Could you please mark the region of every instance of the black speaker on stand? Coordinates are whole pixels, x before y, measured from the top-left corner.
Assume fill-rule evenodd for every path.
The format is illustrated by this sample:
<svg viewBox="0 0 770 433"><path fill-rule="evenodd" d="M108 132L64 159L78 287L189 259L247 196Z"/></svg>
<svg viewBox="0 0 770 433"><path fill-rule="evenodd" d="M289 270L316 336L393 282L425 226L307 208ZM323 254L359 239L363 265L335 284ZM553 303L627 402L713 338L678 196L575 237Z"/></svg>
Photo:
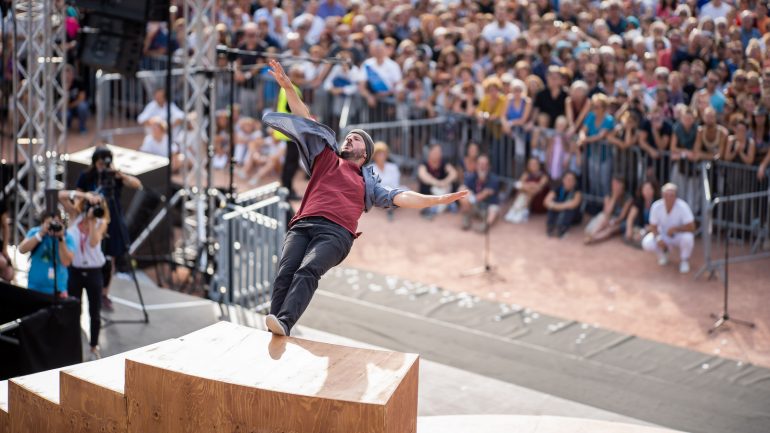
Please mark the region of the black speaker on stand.
<svg viewBox="0 0 770 433"><path fill-rule="evenodd" d="M169 0L75 0L74 4L89 11L85 25L81 30L81 42L80 59L83 63L106 71L133 74L138 70L142 56L147 21L167 21L169 16Z"/></svg>

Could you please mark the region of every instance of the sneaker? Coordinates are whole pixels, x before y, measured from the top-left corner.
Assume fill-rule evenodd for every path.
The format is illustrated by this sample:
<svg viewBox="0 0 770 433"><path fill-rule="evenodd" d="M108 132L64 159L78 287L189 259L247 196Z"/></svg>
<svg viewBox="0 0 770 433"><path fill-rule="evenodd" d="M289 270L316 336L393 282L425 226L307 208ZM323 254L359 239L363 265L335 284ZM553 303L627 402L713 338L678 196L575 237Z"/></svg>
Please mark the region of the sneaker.
<svg viewBox="0 0 770 433"><path fill-rule="evenodd" d="M668 263L668 258L666 254L665 254L658 256L658 265L662 266L666 266Z"/></svg>
<svg viewBox="0 0 770 433"><path fill-rule="evenodd" d="M274 315L270 314L265 318L266 325L269 331L276 335L283 336L288 336L289 332L284 323Z"/></svg>
<svg viewBox="0 0 770 433"><path fill-rule="evenodd" d="M681 262L679 268L680 273L685 274L689 273L690 271L690 266L688 261L684 260L682 261Z"/></svg>
<svg viewBox="0 0 770 433"><path fill-rule="evenodd" d="M114 307L112 302L110 298L106 295L102 295L101 303L102 305L101 306L102 310L109 312L114 312Z"/></svg>
<svg viewBox="0 0 770 433"><path fill-rule="evenodd" d="M464 214L462 220L462 224L461 226L462 230L469 230L471 226L472 222L472 220L471 215L467 214Z"/></svg>
<svg viewBox="0 0 770 433"><path fill-rule="evenodd" d="M87 357L87 361L94 361L102 358L101 357L99 346L91 348L91 349Z"/></svg>

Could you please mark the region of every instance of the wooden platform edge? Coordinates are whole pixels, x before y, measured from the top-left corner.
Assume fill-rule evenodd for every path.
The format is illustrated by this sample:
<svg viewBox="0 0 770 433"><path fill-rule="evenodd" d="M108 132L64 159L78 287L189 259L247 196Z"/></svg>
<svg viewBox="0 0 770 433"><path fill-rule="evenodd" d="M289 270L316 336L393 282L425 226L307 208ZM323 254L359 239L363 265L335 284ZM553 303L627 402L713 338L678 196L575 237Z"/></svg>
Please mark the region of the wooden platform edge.
<svg viewBox="0 0 770 433"><path fill-rule="evenodd" d="M125 395L109 388L92 383L70 374L63 370L60 374L60 403L68 432L75 433L100 432L125 433L127 429L127 400Z"/></svg>
<svg viewBox="0 0 770 433"><path fill-rule="evenodd" d="M10 433L10 421L8 413L8 380L4 380L0 382L0 433Z"/></svg>
<svg viewBox="0 0 770 433"><path fill-rule="evenodd" d="M8 388L8 401L9 431L15 433L64 433L68 431L64 428L64 416L60 405L10 380Z"/></svg>

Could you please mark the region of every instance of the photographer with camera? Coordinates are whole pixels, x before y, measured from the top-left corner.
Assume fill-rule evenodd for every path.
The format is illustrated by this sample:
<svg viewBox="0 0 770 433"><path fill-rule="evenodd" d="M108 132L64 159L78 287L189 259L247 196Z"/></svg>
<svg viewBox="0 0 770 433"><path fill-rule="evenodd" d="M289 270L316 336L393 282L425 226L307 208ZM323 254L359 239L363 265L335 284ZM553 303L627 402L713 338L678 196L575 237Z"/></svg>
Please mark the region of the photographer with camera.
<svg viewBox="0 0 770 433"><path fill-rule="evenodd" d="M92 155L92 164L90 168L79 176L76 185L77 190L81 192L97 192L103 196L107 204L107 209L112 217L108 224L103 250L106 260L103 269L103 275L102 308L108 311L113 311L111 300L107 296L112 275L114 258L122 257L127 251L129 239L126 223L122 216L121 195L124 186L134 189L142 189L142 184L137 178L114 169L112 164L113 158L112 152L105 148L97 148Z"/></svg>
<svg viewBox="0 0 770 433"><path fill-rule="evenodd" d="M19 252L23 254L30 253L31 262L29 272L28 289L50 294L57 294L62 298L67 297L68 272L67 267L72 263L75 247L75 238L65 230L65 226L59 213L55 211L44 214L41 225L30 229L27 233L25 238L19 245Z"/></svg>
<svg viewBox="0 0 770 433"><path fill-rule="evenodd" d="M74 191L59 191L58 198L68 214L71 225L66 232L74 238L76 245L69 271L69 276L67 288L70 296L81 299L84 288L88 297L90 322L90 360L100 358L98 343L101 324L101 295L103 287L103 277L102 272L106 259L102 251L101 243L106 233L110 220L110 216L107 203L104 197L97 194Z"/></svg>

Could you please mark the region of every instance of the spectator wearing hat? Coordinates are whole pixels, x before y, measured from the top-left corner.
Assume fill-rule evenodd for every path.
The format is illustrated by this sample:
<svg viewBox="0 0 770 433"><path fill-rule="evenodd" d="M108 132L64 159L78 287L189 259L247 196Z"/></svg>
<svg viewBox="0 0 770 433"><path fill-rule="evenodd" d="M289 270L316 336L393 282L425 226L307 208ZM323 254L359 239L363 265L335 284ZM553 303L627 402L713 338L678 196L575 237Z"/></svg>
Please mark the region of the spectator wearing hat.
<svg viewBox="0 0 770 433"><path fill-rule="evenodd" d="M525 83L521 80L515 79L511 84L511 93L508 97L506 105L505 114L503 120L503 128L505 132L510 133L515 128L520 128L525 126L529 121L532 108L532 101L527 95L527 91Z"/></svg>
<svg viewBox="0 0 770 433"><path fill-rule="evenodd" d="M680 273L688 273L690 269L689 260L693 251L695 225L693 213L688 203L677 197L677 186L672 183L666 183L662 189L662 197L653 204L650 210L650 232L646 234L642 241L642 246L645 251L655 252L658 257L658 264L664 266L668 264L669 260L668 254L671 249L675 248L679 250L680 256Z"/></svg>
<svg viewBox="0 0 770 433"><path fill-rule="evenodd" d="M588 85L583 80L578 80L573 82L569 89L569 95L564 101L564 111L569 129L569 133L573 134L577 132L583 124L583 121L588 113L591 103L588 97Z"/></svg>

